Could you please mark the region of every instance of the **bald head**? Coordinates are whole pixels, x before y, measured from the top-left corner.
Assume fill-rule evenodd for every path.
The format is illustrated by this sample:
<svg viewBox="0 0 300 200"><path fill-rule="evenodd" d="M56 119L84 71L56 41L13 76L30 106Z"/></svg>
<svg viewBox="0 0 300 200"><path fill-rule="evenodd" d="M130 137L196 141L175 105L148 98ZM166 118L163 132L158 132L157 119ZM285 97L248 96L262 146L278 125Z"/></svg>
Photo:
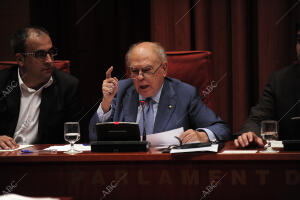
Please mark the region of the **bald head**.
<svg viewBox="0 0 300 200"><path fill-rule="evenodd" d="M133 44L129 49L126 55L126 62L127 66L131 66L131 56L133 53L138 54L141 59L143 59L149 56L155 56L158 60L160 62L165 62L167 61L166 54L164 49L159 43L151 42L138 42L140 43ZM150 54L152 55L149 55Z"/></svg>
<svg viewBox="0 0 300 200"><path fill-rule="evenodd" d="M167 61L164 49L157 43L149 42L141 42L131 46L126 56L126 61L129 68L131 72L131 76L133 79L136 90L139 94L146 98L148 97L152 97L157 94L157 93L163 85L164 79L167 74Z"/></svg>

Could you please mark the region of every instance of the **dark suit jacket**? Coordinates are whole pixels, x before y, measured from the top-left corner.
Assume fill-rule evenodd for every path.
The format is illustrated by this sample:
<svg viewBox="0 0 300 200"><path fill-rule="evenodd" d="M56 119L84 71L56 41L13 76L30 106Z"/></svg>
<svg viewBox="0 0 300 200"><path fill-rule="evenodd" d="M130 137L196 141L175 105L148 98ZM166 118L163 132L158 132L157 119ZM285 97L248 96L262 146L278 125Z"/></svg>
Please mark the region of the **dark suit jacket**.
<svg viewBox="0 0 300 200"><path fill-rule="evenodd" d="M41 144L46 143L51 144L64 143L64 134L63 130L64 122L71 121L78 121L82 110L79 93L79 86L78 88L79 81L74 77L58 70L54 70L53 75L53 83L48 88L44 88L42 92L38 129L38 137L36 142ZM20 105L21 92L20 90L17 72L18 66L13 66L13 67L6 69L0 71L0 135L5 135L13 137L18 120Z"/></svg>
<svg viewBox="0 0 300 200"><path fill-rule="evenodd" d="M260 122L263 120L279 120L279 140L290 139L300 139L300 124L300 120L291 120L292 117L300 116L300 102L298 102L300 99L300 64L295 64L279 70L271 74L269 81L265 87L261 98L259 104L258 104L252 108L249 116L242 127L236 135L239 135L246 132L251 131L255 132L256 134L260 136Z"/></svg>
<svg viewBox="0 0 300 200"><path fill-rule="evenodd" d="M229 129L221 119L211 110L203 104L197 92L196 88L173 78L165 78L164 85L162 89L160 100L154 126L154 133L170 130L184 126L184 130L200 128L206 128L212 131L216 136L218 140L226 140L230 139L231 134ZM112 113L109 121L117 121L136 122L138 107L138 94L131 79L119 81L119 87L118 92L112 103ZM90 122L90 140L96 140L96 136L95 129L93 128L98 121L97 113L95 113Z"/></svg>

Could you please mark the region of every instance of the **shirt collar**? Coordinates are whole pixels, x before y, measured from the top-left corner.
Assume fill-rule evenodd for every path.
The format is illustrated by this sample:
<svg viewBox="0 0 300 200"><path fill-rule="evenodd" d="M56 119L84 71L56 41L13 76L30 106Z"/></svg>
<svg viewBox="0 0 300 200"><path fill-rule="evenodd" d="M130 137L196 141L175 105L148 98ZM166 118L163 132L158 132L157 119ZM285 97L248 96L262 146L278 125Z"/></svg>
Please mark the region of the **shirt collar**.
<svg viewBox="0 0 300 200"><path fill-rule="evenodd" d="M22 92L25 91L32 93L41 91L42 90L45 88L49 87L53 82L53 80L52 75L50 78L47 83L42 86L42 87L37 90L33 89L34 88L29 88L23 81L20 75L20 72L18 67L18 77L19 85L20 87Z"/></svg>
<svg viewBox="0 0 300 200"><path fill-rule="evenodd" d="M157 95L155 95L151 97L152 99L153 100L157 103L159 103L160 98L162 89L164 85L164 83L163 83L160 89L156 94ZM146 99L141 95L139 93L139 101L144 100Z"/></svg>

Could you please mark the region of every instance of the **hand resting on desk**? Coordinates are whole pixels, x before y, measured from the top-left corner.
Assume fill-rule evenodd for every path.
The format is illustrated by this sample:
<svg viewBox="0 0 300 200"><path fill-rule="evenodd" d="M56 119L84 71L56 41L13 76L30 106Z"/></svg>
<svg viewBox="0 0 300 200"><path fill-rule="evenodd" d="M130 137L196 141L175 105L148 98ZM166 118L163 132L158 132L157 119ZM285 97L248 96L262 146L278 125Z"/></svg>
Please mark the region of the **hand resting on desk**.
<svg viewBox="0 0 300 200"><path fill-rule="evenodd" d="M209 142L209 139L206 133L202 131L202 132L197 131L192 129L188 129L188 130L181 134L179 137L181 140L183 144L192 142L196 142L197 141L202 142L204 143Z"/></svg>
<svg viewBox="0 0 300 200"><path fill-rule="evenodd" d="M18 148L19 146L14 140L14 139L5 135L1 135L0 138L0 149L5 149L5 150Z"/></svg>
<svg viewBox="0 0 300 200"><path fill-rule="evenodd" d="M246 147L250 145L251 144L258 145L256 146L263 147L264 145L263 140L259 137L253 132L248 132L244 133L242 135L238 136L238 138L234 140L234 145L237 147Z"/></svg>

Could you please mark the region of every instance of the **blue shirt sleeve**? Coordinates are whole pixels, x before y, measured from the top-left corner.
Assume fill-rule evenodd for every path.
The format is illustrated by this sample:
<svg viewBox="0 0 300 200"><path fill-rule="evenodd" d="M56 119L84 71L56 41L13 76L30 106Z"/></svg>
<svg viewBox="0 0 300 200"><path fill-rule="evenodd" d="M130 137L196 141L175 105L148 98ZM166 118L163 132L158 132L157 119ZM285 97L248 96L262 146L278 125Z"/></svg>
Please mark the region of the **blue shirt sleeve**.
<svg viewBox="0 0 300 200"><path fill-rule="evenodd" d="M206 132L206 133L208 137L211 142L216 142L217 140L214 133L210 130L206 128L197 128L196 131L202 131Z"/></svg>
<svg viewBox="0 0 300 200"><path fill-rule="evenodd" d="M102 101L99 107L98 106L97 113L98 119L99 121L97 122L104 122L108 120L111 115L112 111L111 110L111 106L110 109L107 113L104 113L101 106L102 106Z"/></svg>

